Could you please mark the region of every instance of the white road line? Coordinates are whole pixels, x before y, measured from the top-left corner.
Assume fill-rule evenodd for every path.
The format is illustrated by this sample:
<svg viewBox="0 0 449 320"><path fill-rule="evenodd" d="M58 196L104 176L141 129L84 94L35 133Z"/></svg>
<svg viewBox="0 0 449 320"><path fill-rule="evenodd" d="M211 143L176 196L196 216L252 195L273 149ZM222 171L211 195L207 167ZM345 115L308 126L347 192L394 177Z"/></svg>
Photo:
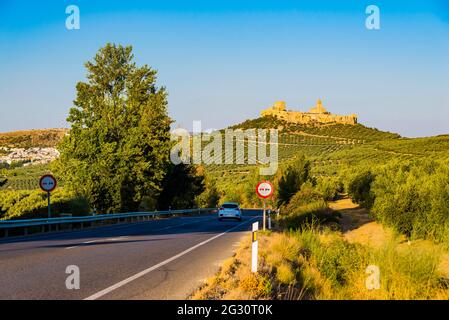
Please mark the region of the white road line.
<svg viewBox="0 0 449 320"><path fill-rule="evenodd" d="M135 280L163 266L177 259L198 248L226 234L240 227L241 226L259 218L260 217L254 217L254 218L239 224L236 226L210 238L166 260L159 263L140 272L117 283L88 297L83 300L95 300Z"/></svg>
<svg viewBox="0 0 449 320"><path fill-rule="evenodd" d="M105 241L109 241L111 242L116 241L120 241L125 239L129 237L127 236L120 236L122 237L114 238L110 238L100 239L88 241L82 242L82 244L88 244L100 242ZM72 246L64 248L67 249L71 249L75 248L80 247L78 244L77 246Z"/></svg>

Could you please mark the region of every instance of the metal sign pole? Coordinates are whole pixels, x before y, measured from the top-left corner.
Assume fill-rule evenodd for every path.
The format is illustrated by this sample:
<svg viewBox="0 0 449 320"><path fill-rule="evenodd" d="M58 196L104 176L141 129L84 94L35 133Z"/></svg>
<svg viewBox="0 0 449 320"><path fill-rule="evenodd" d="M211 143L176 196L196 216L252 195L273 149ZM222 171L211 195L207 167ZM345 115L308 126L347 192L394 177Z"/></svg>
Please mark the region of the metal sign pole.
<svg viewBox="0 0 449 320"><path fill-rule="evenodd" d="M48 192L47 191L48 199L48 218L51 218L51 203L50 194L52 193Z"/></svg>

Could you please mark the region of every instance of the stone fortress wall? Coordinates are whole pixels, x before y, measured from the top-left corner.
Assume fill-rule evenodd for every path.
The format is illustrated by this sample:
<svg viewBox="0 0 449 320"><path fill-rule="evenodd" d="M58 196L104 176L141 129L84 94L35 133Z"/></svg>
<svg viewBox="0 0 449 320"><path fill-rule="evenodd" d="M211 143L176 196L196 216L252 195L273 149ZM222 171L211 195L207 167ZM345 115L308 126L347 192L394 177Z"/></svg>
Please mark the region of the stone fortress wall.
<svg viewBox="0 0 449 320"><path fill-rule="evenodd" d="M332 114L325 109L322 104L322 100L318 100L315 107L310 108L308 112L292 111L286 109L286 103L283 101L278 101L271 107L262 111L260 116L272 116L285 121L303 124L314 123L324 123L322 124L333 123L348 124L353 125L357 124L357 115L353 114L349 115L338 115Z"/></svg>

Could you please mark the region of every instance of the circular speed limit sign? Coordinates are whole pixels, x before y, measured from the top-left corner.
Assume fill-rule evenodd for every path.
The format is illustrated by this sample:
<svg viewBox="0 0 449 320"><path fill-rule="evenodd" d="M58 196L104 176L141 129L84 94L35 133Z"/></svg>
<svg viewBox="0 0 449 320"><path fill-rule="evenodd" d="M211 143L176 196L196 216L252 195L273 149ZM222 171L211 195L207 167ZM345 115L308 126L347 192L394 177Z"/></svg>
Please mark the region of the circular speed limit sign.
<svg viewBox="0 0 449 320"><path fill-rule="evenodd" d="M256 188L256 192L259 197L265 199L269 198L273 193L274 191L273 185L268 181L263 181L259 183L258 184Z"/></svg>
<svg viewBox="0 0 449 320"><path fill-rule="evenodd" d="M39 185L42 190L47 192L51 192L56 188L57 184L56 178L52 175L48 174L49 175L45 175L40 178Z"/></svg>

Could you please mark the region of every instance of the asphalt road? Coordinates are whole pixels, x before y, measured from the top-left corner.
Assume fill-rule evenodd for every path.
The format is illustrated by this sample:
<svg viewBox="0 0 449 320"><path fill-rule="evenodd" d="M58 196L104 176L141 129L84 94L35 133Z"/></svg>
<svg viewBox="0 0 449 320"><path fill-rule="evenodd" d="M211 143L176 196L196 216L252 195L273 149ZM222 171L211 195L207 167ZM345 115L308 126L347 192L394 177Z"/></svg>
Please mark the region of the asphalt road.
<svg viewBox="0 0 449 320"><path fill-rule="evenodd" d="M184 299L207 278L214 274L223 260L231 256L239 241L251 228L251 223L260 220L261 211L244 212L243 222L231 221L218 221L215 214L191 217L179 217L121 225L116 225L63 233L42 235L19 239L0 241L0 299ZM66 273L66 268L71 265L78 266L80 273L80 288L68 290L66 286L66 279L71 275Z"/></svg>

